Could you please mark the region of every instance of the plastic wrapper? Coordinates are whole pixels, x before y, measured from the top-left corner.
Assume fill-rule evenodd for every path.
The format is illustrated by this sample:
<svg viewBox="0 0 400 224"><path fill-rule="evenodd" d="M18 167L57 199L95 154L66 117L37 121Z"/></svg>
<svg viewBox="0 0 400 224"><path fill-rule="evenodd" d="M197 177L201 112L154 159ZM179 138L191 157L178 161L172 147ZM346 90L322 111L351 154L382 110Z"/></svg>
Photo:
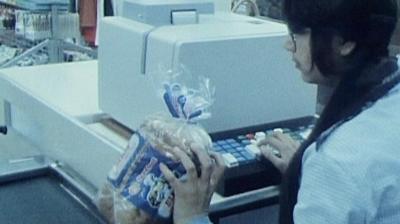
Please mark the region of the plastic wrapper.
<svg viewBox="0 0 400 224"><path fill-rule="evenodd" d="M211 149L212 143L208 133L195 122L210 116L206 109L212 104L213 89L210 87L208 79L201 78L197 89L188 88L180 83L176 82L176 72L170 72L166 73L175 77L168 76L166 81L162 83L160 98L164 101L170 113L169 115L161 114L152 115L147 118L132 137L127 149L119 161L109 173L107 182L99 192L96 202L99 210L110 223L119 223L123 224L133 223L137 224L160 223L172 223L172 216L174 197L174 193L159 168L159 164L163 163L174 173L177 178L185 178L186 171L180 162L175 158L171 152L174 147L185 151L197 165L198 160L191 151L191 144L195 142L207 150Z"/></svg>

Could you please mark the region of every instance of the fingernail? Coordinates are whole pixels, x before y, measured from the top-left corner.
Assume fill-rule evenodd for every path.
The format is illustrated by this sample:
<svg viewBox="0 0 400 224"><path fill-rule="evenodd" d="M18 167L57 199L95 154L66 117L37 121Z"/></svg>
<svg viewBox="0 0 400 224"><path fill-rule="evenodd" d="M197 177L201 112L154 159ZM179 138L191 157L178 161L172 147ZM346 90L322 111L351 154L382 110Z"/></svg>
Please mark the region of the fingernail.
<svg viewBox="0 0 400 224"><path fill-rule="evenodd" d="M262 145L261 144L260 149L266 151L270 149L270 146L268 145Z"/></svg>
<svg viewBox="0 0 400 224"><path fill-rule="evenodd" d="M161 163L159 165L160 170L161 169L162 169L166 168L165 164Z"/></svg>

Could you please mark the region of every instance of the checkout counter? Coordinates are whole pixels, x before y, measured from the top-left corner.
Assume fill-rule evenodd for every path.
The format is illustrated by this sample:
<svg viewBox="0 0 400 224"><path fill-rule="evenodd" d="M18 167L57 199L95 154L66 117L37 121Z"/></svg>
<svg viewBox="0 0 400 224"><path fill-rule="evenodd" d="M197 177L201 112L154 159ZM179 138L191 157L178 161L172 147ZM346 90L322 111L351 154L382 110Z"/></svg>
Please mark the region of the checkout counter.
<svg viewBox="0 0 400 224"><path fill-rule="evenodd" d="M157 24L157 21L138 21L127 15L140 15L129 11L138 7L131 7L139 1L126 1L125 17L106 18L100 27L100 37L99 60L64 64L55 64L21 68L8 68L0 71L0 97L4 99L4 119L10 133L0 138L0 194L11 195L5 192L38 190L31 193L35 208L30 217L35 220L35 212L54 212L58 223L104 223L92 204L97 191L103 184L110 169L118 160L128 143L130 136L147 114L167 110L153 88L149 88L151 76L161 64L170 70L184 63L194 76L207 75L216 87L216 100L212 110L213 117L202 124L215 140L251 131L253 127L257 129L275 128L282 124L291 126L315 113L316 89L303 83L298 72L294 69L289 56L282 48L287 32L284 25L252 18L229 14L219 14L211 10L204 15L195 13L194 19L184 17L193 13L175 15L181 25ZM214 219L277 203L279 191L277 186L269 184L256 188L230 194L216 193L211 201L211 215ZM155 13L144 2L144 15ZM77 213L79 221L72 221L65 216ZM42 206L57 201L60 197L63 205ZM47 193L57 195L50 199L38 195ZM177 5L166 5L168 15L173 15L170 9ZM237 164L229 168L240 170L241 164ZM207 5L199 4L206 11L212 9ZM0 219L12 217L3 214ZM196 7L195 3L184 6ZM22 217L17 212L14 218ZM50 189L39 191L42 187ZM179 8L178 12L186 11Z"/></svg>

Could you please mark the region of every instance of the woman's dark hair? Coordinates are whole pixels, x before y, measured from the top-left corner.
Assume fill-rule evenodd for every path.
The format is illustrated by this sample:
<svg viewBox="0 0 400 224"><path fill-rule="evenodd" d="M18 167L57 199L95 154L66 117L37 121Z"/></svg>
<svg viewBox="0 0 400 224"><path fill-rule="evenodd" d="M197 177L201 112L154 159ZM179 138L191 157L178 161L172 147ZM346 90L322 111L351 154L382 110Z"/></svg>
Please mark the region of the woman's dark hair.
<svg viewBox="0 0 400 224"><path fill-rule="evenodd" d="M349 119L360 113L367 102L374 102L386 93L393 86L386 86L376 94L370 94L371 90L379 86L384 78L398 69L396 61L388 59L388 46L397 21L397 5L395 0L284 0L283 7L283 13L290 31L294 33L301 33L307 28L311 30L311 55L313 62L313 66L317 66L324 76L339 76L340 80L308 139L302 144L290 163L283 177L281 188L280 205L280 223L293 223L293 213L299 190L303 153L313 142L318 142L317 146L323 143L324 139L320 138L321 134L334 125ZM334 36L340 37L345 41L352 41L357 45L351 54L345 57L335 57L332 45ZM382 70L378 65L384 61L388 61Z"/></svg>

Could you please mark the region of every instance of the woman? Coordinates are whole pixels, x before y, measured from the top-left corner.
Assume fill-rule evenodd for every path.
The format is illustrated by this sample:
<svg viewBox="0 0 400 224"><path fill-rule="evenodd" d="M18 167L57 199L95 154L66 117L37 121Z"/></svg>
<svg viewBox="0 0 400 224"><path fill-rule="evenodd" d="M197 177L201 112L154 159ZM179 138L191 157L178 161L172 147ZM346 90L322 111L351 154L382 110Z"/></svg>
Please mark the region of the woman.
<svg viewBox="0 0 400 224"><path fill-rule="evenodd" d="M285 0L283 11L290 33L290 38L286 44L286 48L293 56L293 60L300 71L305 82L328 86L335 89L308 139L299 147L287 136L278 133L259 144L264 155L283 172L280 206L280 223L397 223L400 219L400 161L398 157L400 150L400 76L397 60L388 56L388 45L397 20L397 6L394 0ZM193 163L183 155L179 155L191 177L185 182L175 179L166 168L161 167L175 191L176 201L174 212L174 223L208 223L207 208L216 180L221 174L222 170L219 158L216 163L209 157L196 150L201 162L202 170L200 177L193 170ZM280 151L281 158L275 156L267 145L274 147Z"/></svg>

